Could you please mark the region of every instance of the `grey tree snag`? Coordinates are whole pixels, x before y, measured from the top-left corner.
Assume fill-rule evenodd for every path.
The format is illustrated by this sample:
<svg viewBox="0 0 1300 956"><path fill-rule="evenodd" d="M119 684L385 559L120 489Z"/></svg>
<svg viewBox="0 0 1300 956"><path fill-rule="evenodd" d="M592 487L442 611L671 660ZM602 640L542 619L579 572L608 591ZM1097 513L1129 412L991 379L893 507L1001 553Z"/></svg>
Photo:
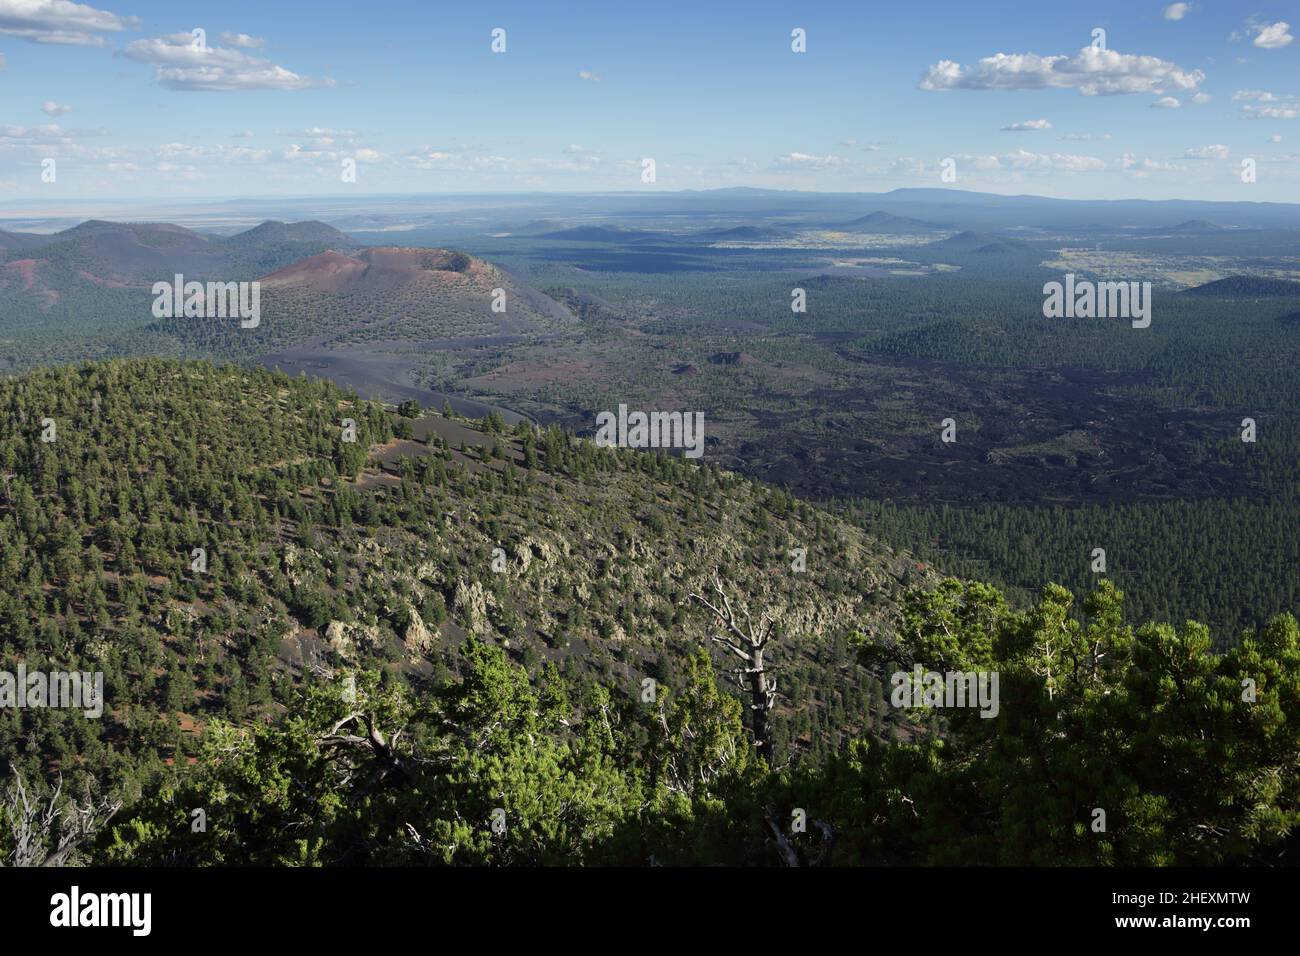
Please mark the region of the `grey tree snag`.
<svg viewBox="0 0 1300 956"><path fill-rule="evenodd" d="M111 819L121 807L121 801L97 798L88 793L83 803L62 797L62 776L47 797L30 795L21 773L12 765L13 780L0 808L0 817L8 828L13 847L6 861L0 860L0 865L8 864L17 867L59 867L67 865L73 858Z"/></svg>
<svg viewBox="0 0 1300 956"><path fill-rule="evenodd" d="M776 694L776 679L770 676L772 669L765 661L765 649L775 632L775 623L767 612L763 612L755 626L747 608L743 612L743 621L735 614L719 577L715 575L714 582L715 599L711 601L700 594L691 593L691 598L707 608L724 628L724 634L710 634L712 641L726 648L740 658L744 665L732 670L742 689L748 694L752 731L757 752L771 763L771 743L769 715L775 704Z"/></svg>

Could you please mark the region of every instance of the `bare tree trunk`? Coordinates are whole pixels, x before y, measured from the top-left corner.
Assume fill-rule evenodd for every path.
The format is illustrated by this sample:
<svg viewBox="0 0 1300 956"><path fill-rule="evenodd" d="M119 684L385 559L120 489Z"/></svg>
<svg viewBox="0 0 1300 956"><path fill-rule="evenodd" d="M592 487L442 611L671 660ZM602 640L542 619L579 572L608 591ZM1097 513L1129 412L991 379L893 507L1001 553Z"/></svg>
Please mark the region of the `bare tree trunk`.
<svg viewBox="0 0 1300 956"><path fill-rule="evenodd" d="M756 751L771 762L771 733L769 717L776 700L776 679L770 676L771 668L765 661L765 648L775 632L775 623L766 611L761 615L758 624L754 626L748 609L744 611L743 622L737 617L723 588L720 578L715 575L716 604L699 594L691 594L692 598L711 611L727 633L710 635L712 640L738 656L744 665L736 670L739 685L748 693L752 732Z"/></svg>
<svg viewBox="0 0 1300 956"><path fill-rule="evenodd" d="M61 799L62 778L46 800L30 796L21 773L11 765L14 779L5 798L2 815L8 825L13 846L7 862L16 867L62 866L104 826L121 807L120 801L96 800L88 793L84 804Z"/></svg>

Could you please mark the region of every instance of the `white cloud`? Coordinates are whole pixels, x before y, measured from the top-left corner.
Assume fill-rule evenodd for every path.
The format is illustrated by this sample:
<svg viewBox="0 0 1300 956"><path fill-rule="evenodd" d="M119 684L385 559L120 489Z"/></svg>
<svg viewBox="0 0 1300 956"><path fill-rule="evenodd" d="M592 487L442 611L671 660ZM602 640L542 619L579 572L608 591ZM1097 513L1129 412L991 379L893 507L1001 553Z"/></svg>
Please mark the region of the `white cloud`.
<svg viewBox="0 0 1300 956"><path fill-rule="evenodd" d="M590 174L601 166L601 158L588 153L557 159L553 157L516 158L493 154L479 154L466 147L438 148L424 146L398 157L403 164L412 168L428 171L510 176L515 177L552 173L573 173ZM640 170L640 159L623 161L619 165Z"/></svg>
<svg viewBox="0 0 1300 956"><path fill-rule="evenodd" d="M1279 134L1272 134L1269 138L1269 143L1280 143L1283 141L1283 137Z"/></svg>
<svg viewBox="0 0 1300 956"><path fill-rule="evenodd" d="M891 161L884 171L887 175L896 176L918 177L929 174L933 169L923 161L910 157L900 157ZM997 157L992 157L995 161Z"/></svg>
<svg viewBox="0 0 1300 956"><path fill-rule="evenodd" d="M1139 159L1134 153L1126 152L1114 164L1120 169L1128 172L1135 178L1148 178L1152 172L1162 172L1185 171L1186 167L1178 164L1147 158Z"/></svg>
<svg viewBox="0 0 1300 956"><path fill-rule="evenodd" d="M832 154L822 156L793 152L779 157L774 162L775 168L790 169L822 169L842 166L847 162L843 158Z"/></svg>
<svg viewBox="0 0 1300 956"><path fill-rule="evenodd" d="M1229 147L1222 144L1214 144L1207 146L1187 149L1184 154L1185 158L1194 159L1226 159L1230 153Z"/></svg>
<svg viewBox="0 0 1300 956"><path fill-rule="evenodd" d="M173 169L181 168L181 163L186 168L192 168L194 164L225 164L229 163L250 164L260 164L272 159L274 155L271 150L240 146L232 147L224 144L206 145L198 145L179 143L169 143L158 146L154 152L154 158L159 162L159 168L167 167Z"/></svg>
<svg viewBox="0 0 1300 956"><path fill-rule="evenodd" d="M1177 109L1181 107L1181 103L1176 98L1170 97L1162 97L1151 104L1151 108L1172 109Z"/></svg>
<svg viewBox="0 0 1300 956"><path fill-rule="evenodd" d="M972 68L946 59L931 66L920 82L919 88L928 91L963 89L990 90L1018 90L1060 88L1073 88L1087 96L1144 93L1164 94L1169 89L1194 91L1205 78L1201 70L1185 70L1174 63L1156 57L1126 54L1111 50L1098 50L1088 46L1073 56L999 53L982 59Z"/></svg>
<svg viewBox="0 0 1300 956"><path fill-rule="evenodd" d="M1295 119L1300 113L1300 96L1285 94L1277 94L1262 90L1240 90L1233 94L1233 101L1248 101L1240 108L1244 117L1250 119Z"/></svg>
<svg viewBox="0 0 1300 956"><path fill-rule="evenodd" d="M1253 42L1254 46L1266 49L1279 49L1287 46L1294 42L1294 37L1289 32L1289 26L1287 22L1281 21L1260 27Z"/></svg>
<svg viewBox="0 0 1300 956"><path fill-rule="evenodd" d="M221 41L229 45L246 49L254 49L261 48L265 43L265 39L242 33L238 33L222 32L220 36Z"/></svg>
<svg viewBox="0 0 1300 956"><path fill-rule="evenodd" d="M166 36L134 41L125 48L127 58L154 65L156 82L173 90L196 91L270 90L296 90L333 85L333 81L302 76L264 59L251 56L234 49L209 46L197 47L189 33L179 33Z"/></svg>
<svg viewBox="0 0 1300 956"><path fill-rule="evenodd" d="M1044 130L1053 128L1052 123L1045 119L1037 119L1013 123L1007 126L1002 127L1000 131L1029 131Z"/></svg>
<svg viewBox="0 0 1300 956"><path fill-rule="evenodd" d="M961 168L983 171L996 170L1008 170L1016 172L1054 172L1077 173L1104 170L1106 162L1096 157L1075 154L1039 153L1018 149L1001 155L960 154L954 157Z"/></svg>
<svg viewBox="0 0 1300 956"><path fill-rule="evenodd" d="M584 70L578 73L579 78L585 81L594 82L601 82L603 78L598 74Z"/></svg>
<svg viewBox="0 0 1300 956"><path fill-rule="evenodd" d="M1074 154L1041 154L1020 150L999 157L1000 163L1008 168L1026 170L1054 170L1066 172L1084 172L1104 169L1106 164L1099 158Z"/></svg>
<svg viewBox="0 0 1300 956"><path fill-rule="evenodd" d="M41 106L41 110L51 116L60 116L72 111L72 107L52 100L45 100Z"/></svg>
<svg viewBox="0 0 1300 956"><path fill-rule="evenodd" d="M1113 138L1112 134L1108 133L1095 134L1091 133L1071 133L1062 135L1060 139L1068 141L1088 141L1099 140L1108 141Z"/></svg>
<svg viewBox="0 0 1300 956"><path fill-rule="evenodd" d="M349 146L356 145L359 137L357 132L349 129L343 129L316 127L312 127L299 130L276 130L276 135L284 136L300 140L307 140L314 149L324 149L336 146Z"/></svg>
<svg viewBox="0 0 1300 956"><path fill-rule="evenodd" d="M1293 120L1300 115L1300 108L1293 105L1286 105L1286 107L1242 107L1242 112L1252 120Z"/></svg>
<svg viewBox="0 0 1300 956"><path fill-rule="evenodd" d="M86 46L104 46L106 41L102 34L116 32L135 27L139 24L138 18L121 16L68 0L0 0L0 34L22 38L34 43Z"/></svg>
<svg viewBox="0 0 1300 956"><path fill-rule="evenodd" d="M1208 94L1203 92L1198 92L1191 97L1191 103L1199 105L1210 101L1212 97Z"/></svg>
<svg viewBox="0 0 1300 956"><path fill-rule="evenodd" d="M64 134L61 128L56 124L46 124L41 126L31 127L12 125L0 125L0 138L7 139L16 139L27 140L38 139L45 141L62 138Z"/></svg>
<svg viewBox="0 0 1300 956"><path fill-rule="evenodd" d="M1177 2L1166 7L1163 12L1163 19L1171 21L1181 21L1191 9L1190 4L1185 2Z"/></svg>

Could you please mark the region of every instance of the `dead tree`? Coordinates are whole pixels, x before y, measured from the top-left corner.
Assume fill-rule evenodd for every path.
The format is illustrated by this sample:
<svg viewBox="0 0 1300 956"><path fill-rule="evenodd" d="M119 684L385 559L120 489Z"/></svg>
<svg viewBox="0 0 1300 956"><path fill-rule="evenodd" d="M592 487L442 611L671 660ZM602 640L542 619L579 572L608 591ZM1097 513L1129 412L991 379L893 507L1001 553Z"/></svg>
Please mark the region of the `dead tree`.
<svg viewBox="0 0 1300 956"><path fill-rule="evenodd" d="M415 782L417 778L416 771L396 745L406 728L395 730L386 740L385 732L377 726L375 714L357 710L335 723L329 732L318 737L318 742L323 749L341 756L346 750L354 754L359 753L373 761L371 768L376 772L372 785L378 784L395 771L408 783ZM344 771L346 780L350 780L357 768L350 767ZM345 729L355 731L346 734Z"/></svg>
<svg viewBox="0 0 1300 956"><path fill-rule="evenodd" d="M753 623L749 610L743 610L743 622L734 612L719 577L715 575L714 588L717 604L694 592L691 597L710 610L725 630L724 634L709 635L714 642L728 649L743 661L743 665L733 670L739 684L748 695L754 741L757 752L770 762L772 758L769 716L775 704L776 694L776 679L770 675L773 668L765 662L765 649L774 634L775 623L766 611L762 613L757 625Z"/></svg>
<svg viewBox="0 0 1300 956"><path fill-rule="evenodd" d="M773 810L770 806L764 809L764 819L772 835L772 840L776 846L778 854L783 864L788 867L815 866L822 866L828 863L834 842L834 832L830 824L820 820L813 820L814 824L821 833L822 841L815 856L807 859L777 824Z"/></svg>
<svg viewBox="0 0 1300 956"><path fill-rule="evenodd" d="M62 776L47 799L30 795L20 772L11 765L13 781L0 809L12 843L7 862L14 867L57 867L66 865L76 852L100 831L121 807L121 803L104 798L96 799L88 793L83 804L61 798Z"/></svg>

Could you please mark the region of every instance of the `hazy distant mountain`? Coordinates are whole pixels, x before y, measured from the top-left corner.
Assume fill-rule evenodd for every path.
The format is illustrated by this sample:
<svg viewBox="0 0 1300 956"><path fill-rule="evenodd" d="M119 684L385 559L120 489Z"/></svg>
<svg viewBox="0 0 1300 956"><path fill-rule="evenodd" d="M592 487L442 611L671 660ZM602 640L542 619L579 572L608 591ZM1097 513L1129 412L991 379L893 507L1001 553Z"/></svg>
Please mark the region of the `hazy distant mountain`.
<svg viewBox="0 0 1300 956"><path fill-rule="evenodd" d="M106 320L116 315L147 315L147 292L156 281L172 281L177 273L189 280L248 281L329 249L354 249L357 244L343 233L321 222L267 222L233 237L215 238L169 223L128 223L92 219L47 237L0 232L0 311L45 315L55 321L64 308L84 315L100 313Z"/></svg>
<svg viewBox="0 0 1300 956"><path fill-rule="evenodd" d="M841 231L891 235L909 235L928 234L939 230L943 227L926 221L895 215L879 210L850 221L833 225L831 228Z"/></svg>
<svg viewBox="0 0 1300 956"><path fill-rule="evenodd" d="M276 221L267 221L249 230L229 237L224 241L230 244L243 246L256 245L264 246L276 243L292 242L327 243L336 248L356 247L357 243L341 231L322 222L313 220L291 223Z"/></svg>
<svg viewBox="0 0 1300 956"><path fill-rule="evenodd" d="M1032 247L1020 240L1008 239L974 231L966 231L951 237L928 244L928 248L956 252L984 255L995 255L1025 251Z"/></svg>
<svg viewBox="0 0 1300 956"><path fill-rule="evenodd" d="M68 274L84 274L95 280L132 284L149 284L180 272L199 278L244 279L329 248L351 248L357 244L337 230L318 222L287 223L269 222L225 239L214 239L170 223L124 223L92 219L48 237L28 237L13 233L3 234L10 238L0 243L2 248L40 248L38 265L43 276L55 283Z"/></svg>
<svg viewBox="0 0 1300 956"><path fill-rule="evenodd" d="M1264 277L1239 275L1227 277L1185 290L1185 294L1198 296L1232 298L1250 298L1300 296L1300 282Z"/></svg>
<svg viewBox="0 0 1300 956"><path fill-rule="evenodd" d="M49 236L17 232L9 232L0 230L0 250L26 249L46 244L51 240Z"/></svg>
<svg viewBox="0 0 1300 956"><path fill-rule="evenodd" d="M770 227L756 226L737 226L729 228L711 229L695 234L696 237L717 241L745 241L760 240L789 235L786 231Z"/></svg>

